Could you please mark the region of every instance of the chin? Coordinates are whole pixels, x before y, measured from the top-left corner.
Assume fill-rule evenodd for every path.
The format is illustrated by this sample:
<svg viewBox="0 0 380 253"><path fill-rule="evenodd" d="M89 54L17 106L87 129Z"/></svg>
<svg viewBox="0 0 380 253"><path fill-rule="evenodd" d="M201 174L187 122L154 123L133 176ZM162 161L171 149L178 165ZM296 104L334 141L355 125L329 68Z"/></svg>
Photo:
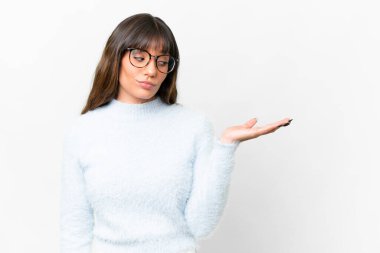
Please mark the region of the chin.
<svg viewBox="0 0 380 253"><path fill-rule="evenodd" d="M154 98L156 94L157 93L152 93L150 94L149 94L138 96L139 99L144 100L150 100Z"/></svg>

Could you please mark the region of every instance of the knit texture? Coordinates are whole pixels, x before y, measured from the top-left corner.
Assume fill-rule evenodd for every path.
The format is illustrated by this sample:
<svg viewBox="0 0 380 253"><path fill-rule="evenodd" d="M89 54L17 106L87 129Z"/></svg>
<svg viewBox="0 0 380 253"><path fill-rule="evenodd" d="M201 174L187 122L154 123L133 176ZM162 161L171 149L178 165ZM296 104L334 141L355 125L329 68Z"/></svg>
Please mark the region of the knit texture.
<svg viewBox="0 0 380 253"><path fill-rule="evenodd" d="M60 223L60 253L90 253L94 247L99 253L178 253L193 249L199 249L199 241L210 237L215 230L225 208L231 176L234 165L234 154L240 142L222 143L214 134L212 123L204 114L179 104L167 105L158 97L153 100L142 104L129 104L113 99L108 103L74 119L65 130L64 137L61 176Z"/></svg>

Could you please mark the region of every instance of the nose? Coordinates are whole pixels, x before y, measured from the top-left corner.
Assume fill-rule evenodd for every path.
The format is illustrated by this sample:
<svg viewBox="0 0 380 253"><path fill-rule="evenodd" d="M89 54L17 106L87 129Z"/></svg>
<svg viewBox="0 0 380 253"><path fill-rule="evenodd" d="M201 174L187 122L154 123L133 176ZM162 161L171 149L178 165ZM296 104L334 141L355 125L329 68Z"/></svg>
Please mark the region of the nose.
<svg viewBox="0 0 380 253"><path fill-rule="evenodd" d="M157 72L156 63L155 64L155 59L156 58L152 57L149 62L147 66L145 66L146 71L148 75L153 76L155 76Z"/></svg>

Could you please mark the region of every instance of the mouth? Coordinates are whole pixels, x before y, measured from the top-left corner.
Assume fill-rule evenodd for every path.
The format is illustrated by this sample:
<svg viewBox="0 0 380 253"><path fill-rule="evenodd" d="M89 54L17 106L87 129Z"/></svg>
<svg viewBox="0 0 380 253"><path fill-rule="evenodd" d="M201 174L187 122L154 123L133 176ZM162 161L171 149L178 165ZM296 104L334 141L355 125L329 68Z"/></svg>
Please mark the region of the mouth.
<svg viewBox="0 0 380 253"><path fill-rule="evenodd" d="M143 82L138 81L139 85L143 88L149 90L154 88L155 84L152 83L147 81L141 81Z"/></svg>
<svg viewBox="0 0 380 253"><path fill-rule="evenodd" d="M147 81L137 81L140 83L148 84L154 86L155 86L155 84L151 82Z"/></svg>

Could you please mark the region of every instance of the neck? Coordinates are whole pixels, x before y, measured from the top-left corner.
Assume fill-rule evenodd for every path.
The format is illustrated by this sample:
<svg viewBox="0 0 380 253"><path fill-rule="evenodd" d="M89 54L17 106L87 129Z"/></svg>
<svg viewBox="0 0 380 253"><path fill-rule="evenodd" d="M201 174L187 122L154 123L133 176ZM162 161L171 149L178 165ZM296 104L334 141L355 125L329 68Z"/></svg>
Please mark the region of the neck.
<svg viewBox="0 0 380 253"><path fill-rule="evenodd" d="M132 120L148 118L155 115L165 108L165 107L170 106L163 102L159 96L157 96L152 100L142 103L131 103L123 102L115 98L112 99L106 107L112 112L113 116L121 120Z"/></svg>
<svg viewBox="0 0 380 253"><path fill-rule="evenodd" d="M149 102L156 99L158 96L156 95L148 99L134 98L135 97L126 96L122 96L119 92L119 94L116 98L116 100L124 103L131 104L140 104L144 103Z"/></svg>

